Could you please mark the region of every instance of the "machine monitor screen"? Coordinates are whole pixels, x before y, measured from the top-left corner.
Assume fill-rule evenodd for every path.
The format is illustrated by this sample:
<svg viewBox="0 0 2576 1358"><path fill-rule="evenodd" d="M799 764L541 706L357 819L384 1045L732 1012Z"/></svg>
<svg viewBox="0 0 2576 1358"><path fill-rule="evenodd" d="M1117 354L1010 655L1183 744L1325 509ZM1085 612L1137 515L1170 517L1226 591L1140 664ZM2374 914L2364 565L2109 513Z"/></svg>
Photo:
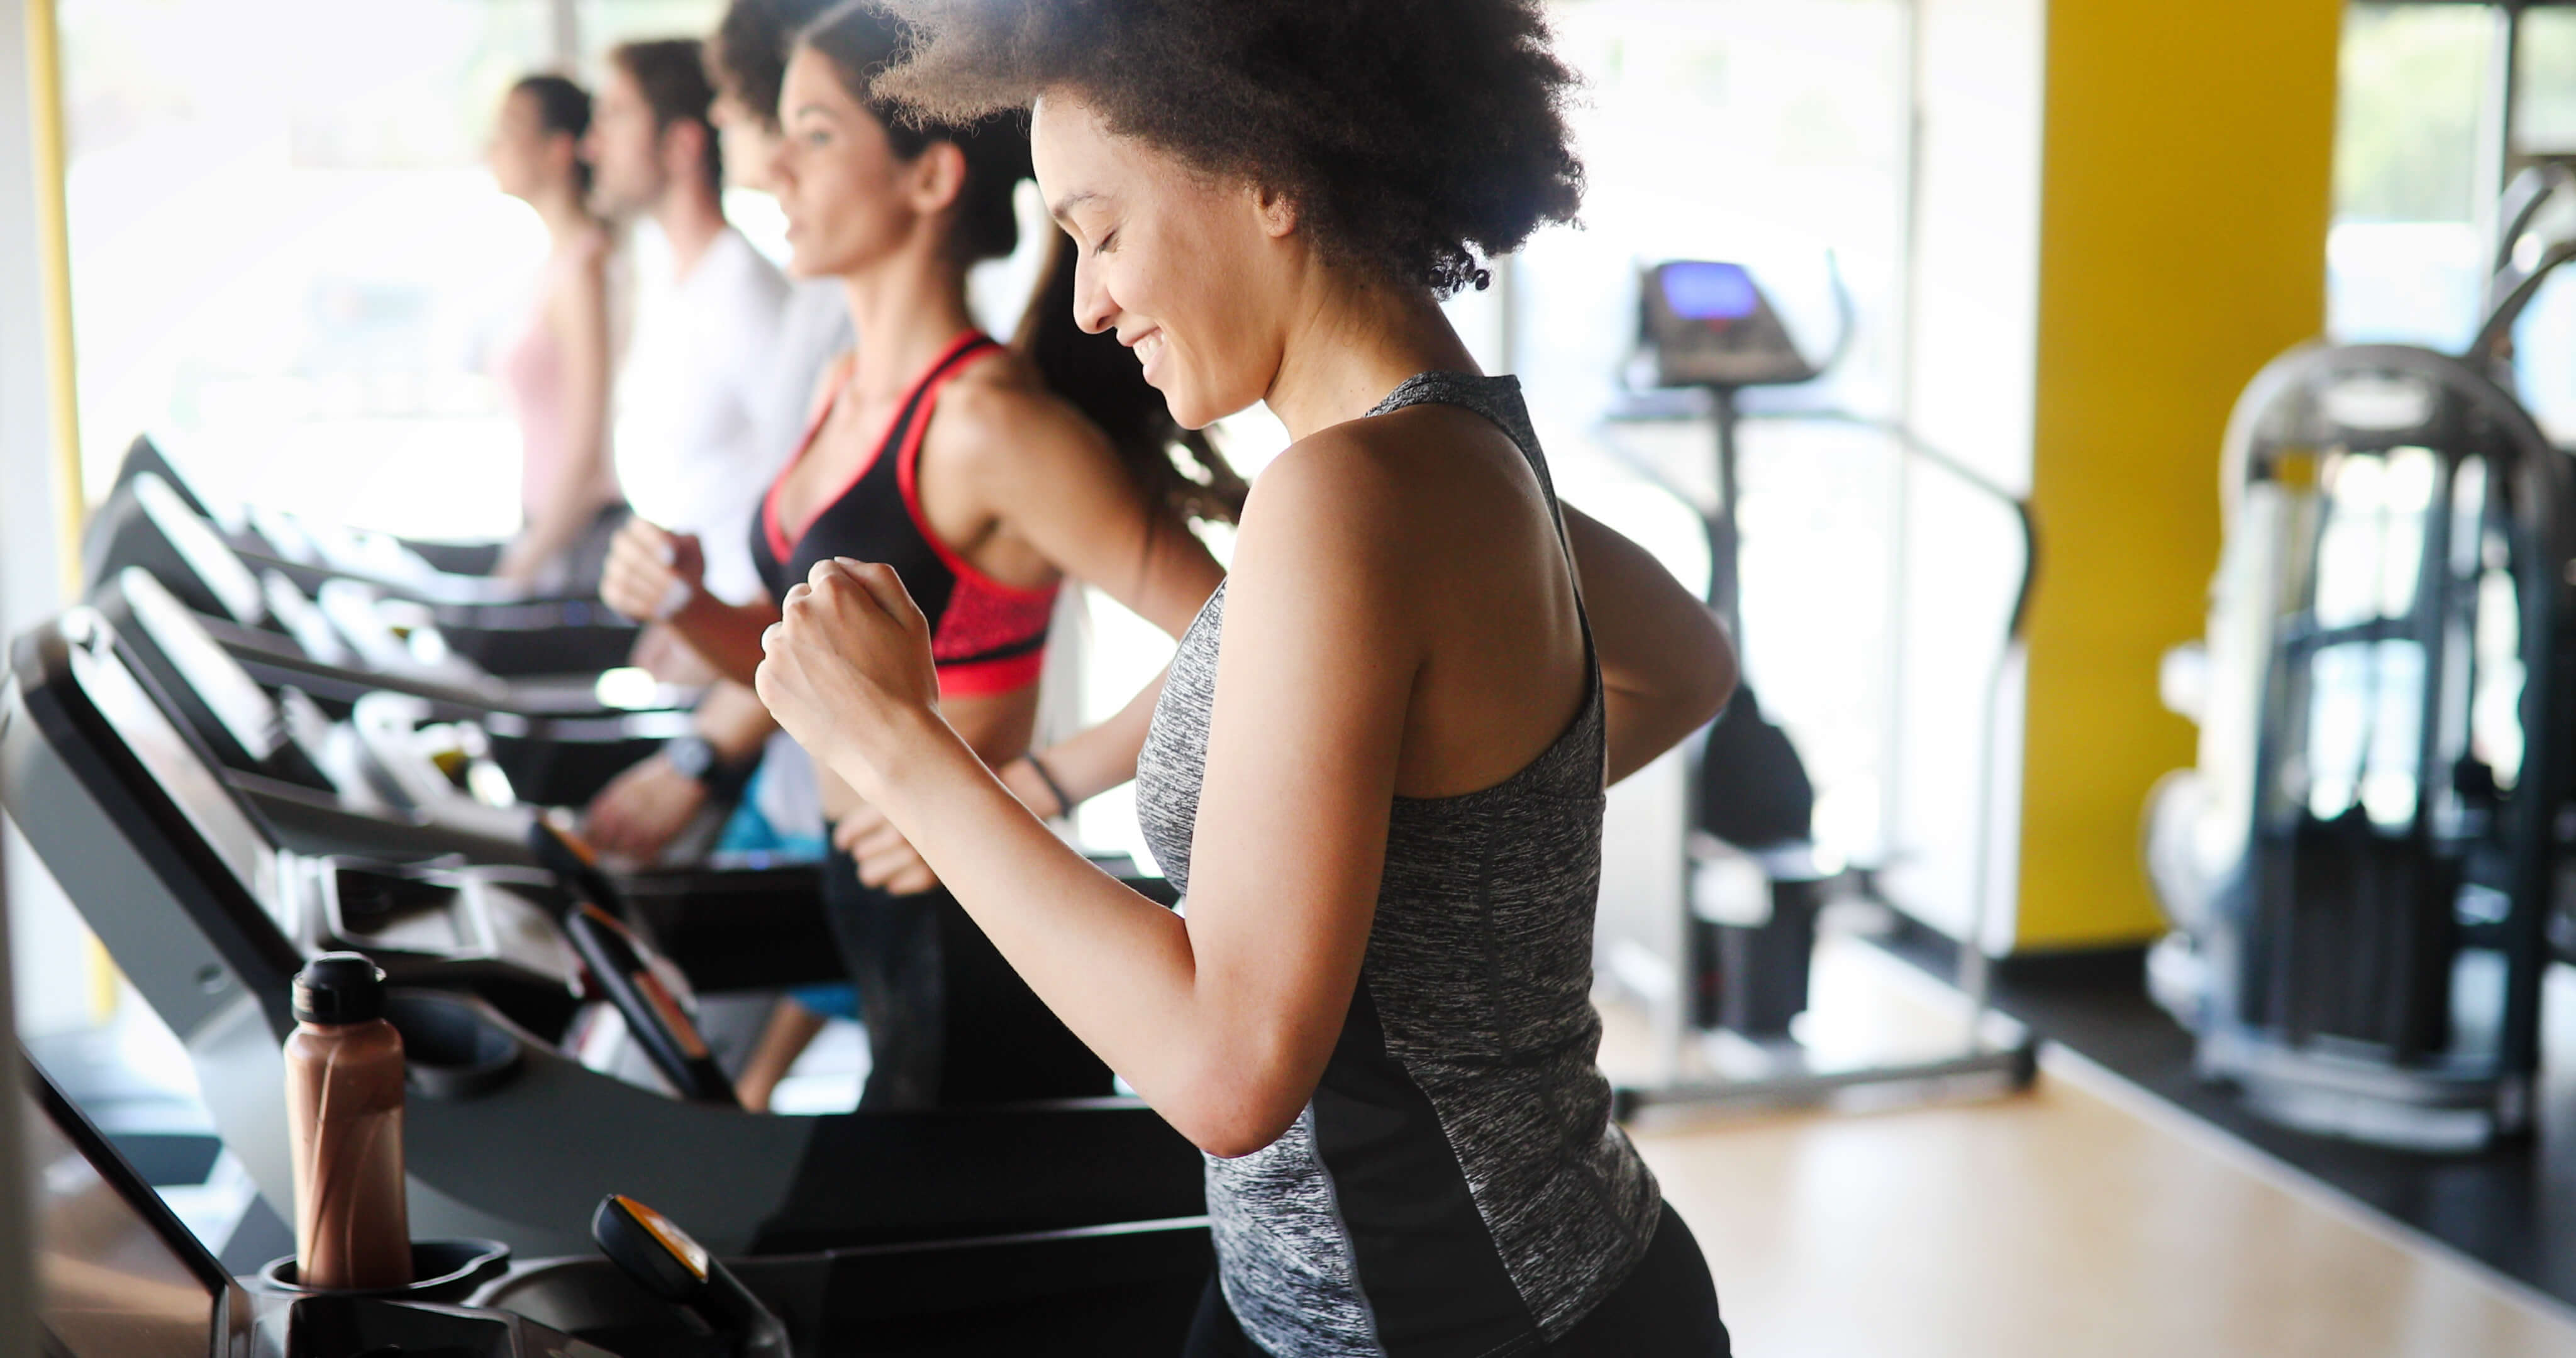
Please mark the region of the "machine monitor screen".
<svg viewBox="0 0 2576 1358"><path fill-rule="evenodd" d="M203 1358L212 1348L222 1286L207 1274L219 1271L198 1244L172 1219L141 1205L134 1194L150 1195L149 1188L110 1180L109 1172L125 1178L120 1161L99 1162L105 1147L85 1125L66 1125L68 1105L56 1109L30 1089L20 1100L33 1183L39 1317L58 1349L74 1358Z"/></svg>
<svg viewBox="0 0 2576 1358"><path fill-rule="evenodd" d="M1713 321L1734 321L1752 316L1760 307L1760 295L1750 275L1742 266L1729 263L1691 261L1671 263L1659 271L1665 303L1676 317L1688 320Z"/></svg>
<svg viewBox="0 0 2576 1358"><path fill-rule="evenodd" d="M179 669L225 729L253 760L267 760L285 740L285 733L274 703L244 668L217 643L186 607L142 567L129 567L118 574L118 585L135 619L172 665Z"/></svg>
<svg viewBox="0 0 2576 1358"><path fill-rule="evenodd" d="M236 622L256 626L263 617L264 601L257 578L212 525L189 508L183 499L156 475L146 474L136 477L130 491L157 528Z"/></svg>
<svg viewBox="0 0 2576 1358"><path fill-rule="evenodd" d="M113 653L92 654L88 647L73 646L69 654L78 685L214 853L225 862L243 888L265 902L274 870L270 841L248 817L230 792Z"/></svg>

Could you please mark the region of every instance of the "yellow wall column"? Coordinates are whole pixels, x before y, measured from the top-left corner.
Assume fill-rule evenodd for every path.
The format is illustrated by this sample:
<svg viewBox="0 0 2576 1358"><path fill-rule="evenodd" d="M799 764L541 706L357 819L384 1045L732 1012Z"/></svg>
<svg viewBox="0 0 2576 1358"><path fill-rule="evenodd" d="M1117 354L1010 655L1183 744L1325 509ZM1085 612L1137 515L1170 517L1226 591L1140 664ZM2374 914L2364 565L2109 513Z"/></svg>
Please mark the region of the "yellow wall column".
<svg viewBox="0 0 2576 1358"><path fill-rule="evenodd" d="M2202 631L2206 584L2218 554L2217 456L2233 399L2266 360L2322 330L2342 0L2051 0L2046 19L2033 487L2046 538L2045 572L2029 641L2017 951L2135 942L2161 929L2136 851L2144 800L2157 777L2194 759L2192 729L2157 701L2159 654Z"/></svg>
<svg viewBox="0 0 2576 1358"><path fill-rule="evenodd" d="M74 352L67 208L64 109L55 0L23 0L29 104L48 371L48 396L55 453L53 482L63 589L67 597L81 589L80 529L86 514L78 424L76 365Z"/></svg>

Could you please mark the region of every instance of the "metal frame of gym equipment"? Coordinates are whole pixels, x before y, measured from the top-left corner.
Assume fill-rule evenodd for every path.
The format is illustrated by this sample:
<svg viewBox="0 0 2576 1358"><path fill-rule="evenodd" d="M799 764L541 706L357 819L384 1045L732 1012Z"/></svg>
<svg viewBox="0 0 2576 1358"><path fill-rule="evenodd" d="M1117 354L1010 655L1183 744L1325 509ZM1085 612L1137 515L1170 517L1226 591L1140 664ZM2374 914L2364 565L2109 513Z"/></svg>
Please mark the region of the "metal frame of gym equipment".
<svg viewBox="0 0 2576 1358"><path fill-rule="evenodd" d="M2239 1085L2253 1111L2285 1126L2406 1149L2469 1150L2529 1130L2539 1061L2539 1013L2576 701L2567 684L2576 535L2576 472L2515 399L2469 361L2409 345L2304 346L2272 362L2249 386L2232 417L2223 471L2236 520L2214 593L2200 724L2244 739L2205 743L2190 780L2161 783L2148 814L2150 873L2176 929L2150 954L2150 991L2194 1033L2199 1073ZM2315 487L2336 485L2330 459L2410 453L2434 458L2404 604L2372 599L2370 616L2328 615L2321 577L2334 516ZM2491 576L2511 584L2517 755L2500 771L2472 732ZM2362 786L2380 772L2382 646L2415 646L2421 694L2402 804ZM2308 758L2333 690L2319 684L2327 651L2369 647L2368 701L2342 724L2358 727L2349 788ZM2501 970L2490 983L2462 972L2468 953L2493 953ZM2310 788L2342 788L2349 805L2327 816ZM2492 1032L2471 1004L2493 987ZM2387 510L2372 570L2388 559Z"/></svg>
<svg viewBox="0 0 2576 1358"><path fill-rule="evenodd" d="M1678 1080L1661 1084L1620 1086L1613 1093L1618 1116L1624 1120L1651 1108L1749 1111L1821 1104L1850 1089L1884 1090L1926 1101L2020 1092L2036 1078L2038 1038L2028 1027L1994 1013L1992 961L1985 952L1992 893L1994 746L2003 687L2015 654L2023 644L2039 571L2041 535L2029 501L1928 443L1900 424L1837 408L1754 413L1743 411L1738 397L1745 386L1783 386L1810 382L1832 368L1849 344L1855 326L1851 300L1831 256L1827 259L1841 330L1828 356L1729 381L1692 382L1708 406L1628 415L1628 420L1709 418L1713 426L1716 502L1706 505L1654 463L1614 437L1603 440L1625 465L1699 513L1712 552L1708 604L1728 625L1741 650L1739 528L1739 426L1746 418L1838 424L1868 429L1889 438L1905 456L1949 475L2012 513L2024 549L2023 568L1983 691L1974 792L1977 802L1969 921L1957 945L1953 984L1968 1002L1962 1050L1924 1058L1839 1067L1810 1065L1803 1050L1765 1043L1771 1064L1791 1067L1759 1075ZM1810 872L1809 885L1843 884L1874 904L1900 909L1876 894L1867 873L1849 871L1830 877ZM1684 1041L1717 1033L1695 1022L1689 1002L1672 1007ZM2007 1041L1989 1041L1988 1028L1999 1019L2017 1030ZM1692 915L1691 862L1684 863L1684 916ZM1761 320L1776 325L1764 302Z"/></svg>

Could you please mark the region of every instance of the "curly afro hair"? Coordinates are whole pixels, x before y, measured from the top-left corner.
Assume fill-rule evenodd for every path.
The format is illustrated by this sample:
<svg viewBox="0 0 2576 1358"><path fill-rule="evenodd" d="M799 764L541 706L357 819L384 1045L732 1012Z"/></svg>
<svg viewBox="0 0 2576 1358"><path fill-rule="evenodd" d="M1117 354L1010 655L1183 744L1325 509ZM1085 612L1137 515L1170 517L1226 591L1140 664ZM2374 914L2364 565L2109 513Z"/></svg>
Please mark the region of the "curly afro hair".
<svg viewBox="0 0 2576 1358"><path fill-rule="evenodd" d="M1072 91L1116 132L1154 144L1202 172L1261 183L1288 194L1329 254L1442 296L1489 281L1480 259L1515 250L1540 224L1575 220L1584 180L1563 115L1577 78L1551 51L1539 0L879 0L914 30L906 58L871 81L873 93L934 122L962 121L1031 103L1048 90Z"/></svg>

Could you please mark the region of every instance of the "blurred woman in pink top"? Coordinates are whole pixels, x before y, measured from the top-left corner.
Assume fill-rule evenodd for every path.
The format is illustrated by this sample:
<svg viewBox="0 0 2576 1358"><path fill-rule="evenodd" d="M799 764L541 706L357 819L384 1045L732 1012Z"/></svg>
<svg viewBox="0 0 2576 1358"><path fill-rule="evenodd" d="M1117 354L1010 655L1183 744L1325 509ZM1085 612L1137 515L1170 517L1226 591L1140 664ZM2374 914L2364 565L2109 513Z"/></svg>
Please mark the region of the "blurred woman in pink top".
<svg viewBox="0 0 2576 1358"><path fill-rule="evenodd" d="M588 206L589 171L577 151L590 122L590 97L577 84L558 76L538 75L519 81L505 99L487 154L487 164L500 190L534 207L549 233L550 249L523 325L499 355L498 372L523 438L522 528L501 556L494 574L526 584L578 592L593 589L624 506L607 445L607 413L611 366L607 271L610 235Z"/></svg>

